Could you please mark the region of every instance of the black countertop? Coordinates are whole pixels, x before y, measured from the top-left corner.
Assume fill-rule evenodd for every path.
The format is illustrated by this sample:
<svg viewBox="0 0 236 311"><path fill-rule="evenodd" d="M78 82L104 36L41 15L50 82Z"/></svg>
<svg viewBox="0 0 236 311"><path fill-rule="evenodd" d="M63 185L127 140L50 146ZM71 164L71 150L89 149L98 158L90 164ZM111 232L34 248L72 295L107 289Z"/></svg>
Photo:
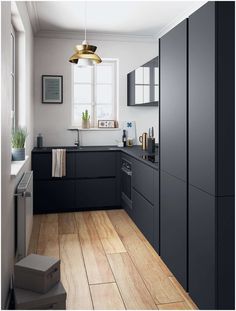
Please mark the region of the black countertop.
<svg viewBox="0 0 236 311"><path fill-rule="evenodd" d="M151 155L146 151L142 150L141 146L139 145L134 145L136 146L128 147L106 146L83 146L79 147L73 146L55 146L51 147L35 148L32 151L32 153L48 153L52 151L52 149L56 149L58 148L62 149L66 149L67 152L94 152L111 151L109 152L119 151L123 152L128 155L154 168L154 169L158 169L159 156L158 147L156 148L156 152L150 157ZM156 162L151 162L154 160Z"/></svg>

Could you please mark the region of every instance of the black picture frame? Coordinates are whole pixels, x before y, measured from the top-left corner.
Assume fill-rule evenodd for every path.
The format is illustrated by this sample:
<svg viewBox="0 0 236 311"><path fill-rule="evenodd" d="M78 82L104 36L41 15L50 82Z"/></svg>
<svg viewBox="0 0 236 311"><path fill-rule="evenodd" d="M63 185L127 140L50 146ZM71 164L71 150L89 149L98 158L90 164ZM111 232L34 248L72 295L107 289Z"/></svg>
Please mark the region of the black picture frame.
<svg viewBox="0 0 236 311"><path fill-rule="evenodd" d="M42 103L45 104L62 104L63 102L63 76L61 75L42 75Z"/></svg>

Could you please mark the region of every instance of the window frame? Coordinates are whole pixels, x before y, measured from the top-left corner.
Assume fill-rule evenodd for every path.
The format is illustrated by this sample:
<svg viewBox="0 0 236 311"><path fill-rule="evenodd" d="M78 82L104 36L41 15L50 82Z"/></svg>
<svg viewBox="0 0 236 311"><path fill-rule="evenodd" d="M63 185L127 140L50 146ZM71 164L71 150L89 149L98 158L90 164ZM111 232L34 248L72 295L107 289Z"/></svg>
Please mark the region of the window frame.
<svg viewBox="0 0 236 311"><path fill-rule="evenodd" d="M12 24L11 25L11 129L13 132L16 128L16 118L17 120L16 111L16 32ZM13 42L12 40L13 37Z"/></svg>
<svg viewBox="0 0 236 311"><path fill-rule="evenodd" d="M77 103L77 105L91 105L91 118L90 116L91 124L91 128L98 128L97 109L98 106L104 104L98 104L96 94L97 85L113 85L112 92L112 103L111 101L113 120L118 121L118 101L117 97L118 91L118 59L112 58L105 58L101 60L104 62L100 65L94 65L91 69L91 74L92 76L91 83L82 82L80 83L74 81L74 64L71 64L71 77L72 81L71 94L71 123L72 127L81 127L81 120L76 124L74 117L74 107L76 104L74 100L74 88L75 84L82 85L91 85L91 103L87 104L86 103L82 104ZM112 64L112 83L97 83L97 70L98 66L102 66L104 64Z"/></svg>

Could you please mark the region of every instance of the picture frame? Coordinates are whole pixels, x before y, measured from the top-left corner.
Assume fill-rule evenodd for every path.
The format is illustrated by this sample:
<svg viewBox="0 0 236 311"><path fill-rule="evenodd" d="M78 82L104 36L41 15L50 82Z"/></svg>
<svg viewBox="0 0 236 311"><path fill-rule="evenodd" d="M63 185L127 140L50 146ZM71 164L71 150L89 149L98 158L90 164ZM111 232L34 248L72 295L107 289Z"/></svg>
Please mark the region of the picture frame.
<svg viewBox="0 0 236 311"><path fill-rule="evenodd" d="M61 75L42 75L42 103L47 104L62 104L63 102L63 76Z"/></svg>
<svg viewBox="0 0 236 311"><path fill-rule="evenodd" d="M98 120L98 128L115 128L116 126L116 121L114 120Z"/></svg>

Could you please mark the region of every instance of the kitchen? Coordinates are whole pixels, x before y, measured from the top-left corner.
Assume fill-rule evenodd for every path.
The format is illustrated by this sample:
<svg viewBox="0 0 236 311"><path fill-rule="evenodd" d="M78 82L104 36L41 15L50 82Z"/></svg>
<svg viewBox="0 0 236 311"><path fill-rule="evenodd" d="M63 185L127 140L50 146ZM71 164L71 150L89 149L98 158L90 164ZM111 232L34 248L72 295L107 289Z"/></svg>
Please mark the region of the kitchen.
<svg viewBox="0 0 236 311"><path fill-rule="evenodd" d="M37 297L17 287L16 268L28 253L60 259L61 282L68 309L234 309L234 88L234 2L147 2L66 2L3 2L1 4L2 28L2 45L10 48L2 50L2 234L2 309L11 308L11 297L15 297L15 307L26 309L35 306L31 300L27 306L27 297ZM21 233L21 211L19 207L22 202L32 202L34 216L26 239L27 249L21 259L18 252ZM11 149L11 130L25 129L25 160L14 161L15 153ZM20 192L23 173L31 171L33 190ZM12 91L10 78L15 82L12 108L7 101ZM14 64L7 50L11 50L15 45ZM100 63L96 66L89 64L88 56Z"/></svg>

